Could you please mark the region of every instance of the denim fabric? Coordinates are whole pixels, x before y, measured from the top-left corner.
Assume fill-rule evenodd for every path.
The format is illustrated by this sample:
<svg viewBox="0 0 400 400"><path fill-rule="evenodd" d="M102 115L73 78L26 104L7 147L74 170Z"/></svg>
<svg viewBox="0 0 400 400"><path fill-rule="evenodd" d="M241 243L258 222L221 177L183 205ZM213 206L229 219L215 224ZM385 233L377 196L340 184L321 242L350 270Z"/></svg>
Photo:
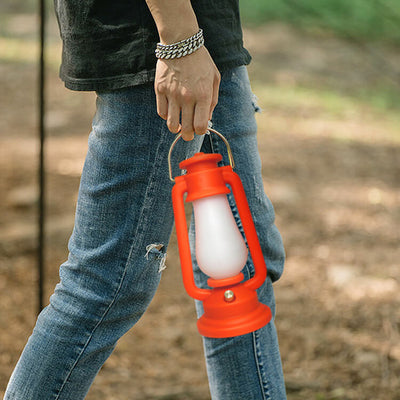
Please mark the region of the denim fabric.
<svg viewBox="0 0 400 400"><path fill-rule="evenodd" d="M154 80L156 60L154 52L159 38L155 23L147 6L145 0L53 0L63 43L62 60L60 75L66 86L73 90L108 90L147 83ZM239 12L239 0L192 0L192 6L195 12L199 25L204 31L205 44L218 68L222 71L241 65L248 65L251 59L248 52L243 46L242 31Z"/></svg>
<svg viewBox="0 0 400 400"><path fill-rule="evenodd" d="M5 396L5 400L76 400L83 399L97 373L114 348L117 340L135 324L146 310L159 284L163 262L173 223L171 200L172 183L168 179L167 154L174 136L167 129L164 121L156 116L155 97L151 84L121 90L98 93L97 105L78 197L75 225L69 244L69 258L60 268L60 281L57 285L48 305L39 316L33 332L12 375ZM256 140L255 108L245 66L223 73L219 103L214 113L214 127L224 133L231 144L237 167L236 171L241 175L269 270L265 284L259 290L259 299L275 310L272 281L278 279L283 269L284 254L280 236L275 226L273 209L263 190L261 172ZM203 339L212 398L216 400L286 399L275 326L272 320L267 326L253 333L229 339ZM178 162L210 144L207 138L197 136L192 142L179 141L173 152L174 175L178 174ZM226 162L226 150L218 138L212 136L214 147L223 154ZM204 286L206 278L194 265L198 286ZM244 271L248 277L255 271L249 262ZM201 304L197 303L197 310L201 314Z"/></svg>

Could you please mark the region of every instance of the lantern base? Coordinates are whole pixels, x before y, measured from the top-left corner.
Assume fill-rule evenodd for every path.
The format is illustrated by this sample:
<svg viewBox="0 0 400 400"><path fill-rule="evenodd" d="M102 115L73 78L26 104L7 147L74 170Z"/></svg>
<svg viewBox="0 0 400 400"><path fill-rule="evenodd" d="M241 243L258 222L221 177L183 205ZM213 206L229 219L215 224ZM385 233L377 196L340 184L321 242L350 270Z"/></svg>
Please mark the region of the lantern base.
<svg viewBox="0 0 400 400"><path fill-rule="evenodd" d="M242 335L249 333L261 328L270 322L272 315L271 311L269 307L259 302L256 292L246 287L245 282L240 284L221 288L214 288L209 296L203 302L204 313L197 323L199 333L203 336L211 338L224 338Z"/></svg>

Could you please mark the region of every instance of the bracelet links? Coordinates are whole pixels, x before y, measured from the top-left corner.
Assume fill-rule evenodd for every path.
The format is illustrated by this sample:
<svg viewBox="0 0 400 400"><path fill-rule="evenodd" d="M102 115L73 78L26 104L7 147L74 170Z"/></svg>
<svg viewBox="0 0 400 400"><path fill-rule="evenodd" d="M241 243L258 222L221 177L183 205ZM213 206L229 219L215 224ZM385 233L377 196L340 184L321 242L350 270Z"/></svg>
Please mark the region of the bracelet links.
<svg viewBox="0 0 400 400"><path fill-rule="evenodd" d="M163 43L158 43L155 52L156 57L159 59L174 59L183 57L192 53L201 48L204 44L203 30L201 28L196 34L190 37L179 42L167 45L161 44Z"/></svg>

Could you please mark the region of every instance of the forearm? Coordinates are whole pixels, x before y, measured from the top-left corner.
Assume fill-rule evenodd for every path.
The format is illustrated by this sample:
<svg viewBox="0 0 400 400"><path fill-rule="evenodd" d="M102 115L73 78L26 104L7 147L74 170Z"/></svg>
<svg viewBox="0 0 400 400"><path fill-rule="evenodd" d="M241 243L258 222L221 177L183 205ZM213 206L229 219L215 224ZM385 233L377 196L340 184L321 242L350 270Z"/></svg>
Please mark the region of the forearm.
<svg viewBox="0 0 400 400"><path fill-rule="evenodd" d="M171 44L187 38L195 34L199 29L197 19L192 7L190 0L146 0L146 2L152 15L157 27L161 42L165 44Z"/></svg>

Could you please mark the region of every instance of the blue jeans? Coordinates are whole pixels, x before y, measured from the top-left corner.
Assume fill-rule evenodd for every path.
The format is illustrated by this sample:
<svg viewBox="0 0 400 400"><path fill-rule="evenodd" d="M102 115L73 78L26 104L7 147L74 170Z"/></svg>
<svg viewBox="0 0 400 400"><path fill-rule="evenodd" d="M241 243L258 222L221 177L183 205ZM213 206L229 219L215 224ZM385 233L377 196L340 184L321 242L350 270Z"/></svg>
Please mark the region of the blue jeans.
<svg viewBox="0 0 400 400"><path fill-rule="evenodd" d="M165 122L156 116L155 97L152 85L145 85L97 94L97 108L80 186L74 230L70 239L68 260L60 267L60 281L57 285L48 305L39 316L33 332L12 375L4 399L31 400L78 400L84 398L94 378L115 347L117 340L133 326L143 314L153 297L160 281L163 263L173 224L171 201L172 184L168 177L167 154L174 136L167 129ZM220 99L214 113L213 126L227 137L232 149L236 164L236 172L241 176L269 271L268 277L258 293L261 301L269 305L274 313L275 307L272 282L280 277L283 268L284 254L281 238L274 224L274 212L271 204L264 193L256 139L255 106L245 66L223 73L220 91ZM211 393L214 400L251 400L268 399L279 400L286 399L275 325L272 320L267 326L253 333L228 339L203 339ZM178 162L200 150L210 146L209 138L197 136L190 142L179 141L173 152L173 174L178 174ZM212 135L214 151L222 153L227 163L227 152L219 138ZM195 276L198 286L205 286L206 278L195 265ZM248 276L255 271L250 263L243 272ZM201 314L201 303L197 303L197 310ZM234 215L238 214L232 202ZM190 238L194 235L191 227Z"/></svg>

